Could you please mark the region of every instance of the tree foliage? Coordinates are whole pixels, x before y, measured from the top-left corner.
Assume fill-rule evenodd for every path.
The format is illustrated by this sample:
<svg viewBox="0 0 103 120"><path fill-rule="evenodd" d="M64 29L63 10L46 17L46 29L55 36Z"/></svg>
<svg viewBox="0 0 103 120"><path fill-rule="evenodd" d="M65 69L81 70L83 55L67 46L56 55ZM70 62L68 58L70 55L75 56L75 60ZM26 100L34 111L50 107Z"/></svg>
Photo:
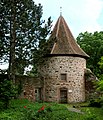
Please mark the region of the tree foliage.
<svg viewBox="0 0 103 120"><path fill-rule="evenodd" d="M103 55L98 63L99 65L100 70L101 69L103 69ZM103 74L103 73L102 72L102 74Z"/></svg>
<svg viewBox="0 0 103 120"><path fill-rule="evenodd" d="M98 63L100 60L101 56L103 56L103 32L102 31L100 32L89 33L89 32L82 33L81 32L77 38L77 41L80 46L90 57L87 61L87 67L91 69L97 76L103 73L103 70L99 68L99 64Z"/></svg>
<svg viewBox="0 0 103 120"><path fill-rule="evenodd" d="M99 77L99 82L97 83L98 89L97 87L98 90L103 91L103 72L102 72L102 73ZM103 56L102 56L99 62L98 61L99 67L99 68L103 71Z"/></svg>
<svg viewBox="0 0 103 120"><path fill-rule="evenodd" d="M48 18L48 21L42 20L42 16L43 12L41 4L36 5L33 0L1 0L0 7L0 52L1 50L0 56L0 60L3 60L4 63L5 61L9 62L9 71L11 75L16 73L19 74L23 74L24 72L24 68L28 65L32 63L33 59L33 53L37 52L38 50L46 40L47 35L50 33L51 25L51 18ZM37 57L36 55L35 58Z"/></svg>
<svg viewBox="0 0 103 120"><path fill-rule="evenodd" d="M7 75L1 75L0 82L0 102L4 103L1 105L3 106L0 106L1 107L7 108L9 106L9 102L12 98L16 96L17 90L16 92L16 88L13 84L12 81L10 81L8 77L5 76Z"/></svg>

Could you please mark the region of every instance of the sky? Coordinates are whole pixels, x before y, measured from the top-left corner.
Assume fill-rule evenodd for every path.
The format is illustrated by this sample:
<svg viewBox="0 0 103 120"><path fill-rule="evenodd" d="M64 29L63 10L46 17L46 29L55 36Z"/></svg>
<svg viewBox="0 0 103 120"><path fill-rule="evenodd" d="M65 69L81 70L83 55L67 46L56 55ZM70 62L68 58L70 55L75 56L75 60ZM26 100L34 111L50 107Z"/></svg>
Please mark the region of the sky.
<svg viewBox="0 0 103 120"><path fill-rule="evenodd" d="M87 31L92 33L96 31L103 31L103 0L34 0L34 1L36 4L41 3L41 4L43 7L43 19L47 20L47 18L51 16L51 18L53 21L53 26L54 26L57 20L60 15L60 7L62 7L62 15L66 21L71 31L75 38L79 35L79 33Z"/></svg>
<svg viewBox="0 0 103 120"><path fill-rule="evenodd" d="M60 7L62 7L62 15L66 21L72 33L75 38L79 35L79 33L87 31L90 32L99 31L103 31L103 0L34 0L34 1L36 4L41 3L43 7L43 19L46 20L51 16L51 18L53 21L53 26L54 26L57 20L60 15ZM7 64L2 64L4 65L0 65L1 70L2 69L6 69L8 67Z"/></svg>

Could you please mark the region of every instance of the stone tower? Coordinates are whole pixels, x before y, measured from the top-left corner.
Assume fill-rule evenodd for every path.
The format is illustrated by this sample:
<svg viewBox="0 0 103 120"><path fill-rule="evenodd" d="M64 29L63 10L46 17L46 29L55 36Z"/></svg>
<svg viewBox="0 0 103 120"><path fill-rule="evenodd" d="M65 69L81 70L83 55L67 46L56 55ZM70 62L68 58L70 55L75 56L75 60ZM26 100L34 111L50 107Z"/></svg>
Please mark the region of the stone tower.
<svg viewBox="0 0 103 120"><path fill-rule="evenodd" d="M89 56L82 50L76 42L67 24L61 14L57 21L55 26L49 39L55 41L50 53L47 57L46 61L45 62L42 66L40 70L41 73L44 78L44 86L43 91L44 101L53 102L69 103L76 102L81 102L85 101L85 86L84 75L84 71L86 67L86 60Z"/></svg>

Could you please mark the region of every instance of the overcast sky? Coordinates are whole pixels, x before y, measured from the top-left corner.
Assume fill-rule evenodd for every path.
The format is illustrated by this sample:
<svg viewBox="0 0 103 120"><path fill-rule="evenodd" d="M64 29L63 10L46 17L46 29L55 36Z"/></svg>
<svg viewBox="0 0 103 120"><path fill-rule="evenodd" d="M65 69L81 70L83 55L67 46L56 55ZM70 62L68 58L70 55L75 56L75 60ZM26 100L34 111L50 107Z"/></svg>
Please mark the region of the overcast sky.
<svg viewBox="0 0 103 120"><path fill-rule="evenodd" d="M60 14L60 7L62 7L62 15L66 21L74 36L76 38L80 32L84 32L86 31L90 32L99 31L103 31L103 0L34 0L34 1L36 4L41 3L43 6L43 19L47 20L47 19L50 15L53 21L53 25L54 25L58 18Z"/></svg>

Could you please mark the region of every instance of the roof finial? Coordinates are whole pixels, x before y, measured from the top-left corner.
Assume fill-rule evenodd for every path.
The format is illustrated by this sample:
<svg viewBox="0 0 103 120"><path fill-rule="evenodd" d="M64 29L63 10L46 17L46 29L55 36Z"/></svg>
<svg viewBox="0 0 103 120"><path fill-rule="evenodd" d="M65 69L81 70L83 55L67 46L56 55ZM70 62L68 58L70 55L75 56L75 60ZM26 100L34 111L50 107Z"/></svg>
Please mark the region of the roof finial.
<svg viewBox="0 0 103 120"><path fill-rule="evenodd" d="M62 7L60 7L60 16L62 16Z"/></svg>

